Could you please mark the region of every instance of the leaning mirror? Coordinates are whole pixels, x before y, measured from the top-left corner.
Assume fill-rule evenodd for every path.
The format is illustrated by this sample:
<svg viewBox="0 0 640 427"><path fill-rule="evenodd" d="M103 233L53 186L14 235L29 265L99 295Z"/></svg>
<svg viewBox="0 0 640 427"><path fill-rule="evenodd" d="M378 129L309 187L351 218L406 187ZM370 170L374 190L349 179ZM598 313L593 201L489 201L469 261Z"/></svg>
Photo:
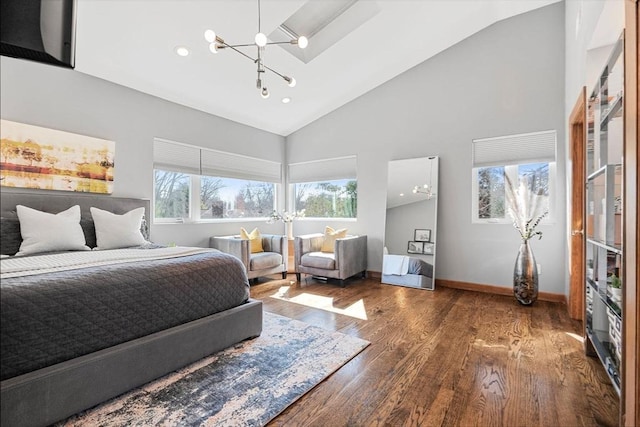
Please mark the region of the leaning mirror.
<svg viewBox="0 0 640 427"><path fill-rule="evenodd" d="M435 285L435 268L437 228L438 156L389 161L388 176L386 218L385 226L382 283L433 290Z"/></svg>

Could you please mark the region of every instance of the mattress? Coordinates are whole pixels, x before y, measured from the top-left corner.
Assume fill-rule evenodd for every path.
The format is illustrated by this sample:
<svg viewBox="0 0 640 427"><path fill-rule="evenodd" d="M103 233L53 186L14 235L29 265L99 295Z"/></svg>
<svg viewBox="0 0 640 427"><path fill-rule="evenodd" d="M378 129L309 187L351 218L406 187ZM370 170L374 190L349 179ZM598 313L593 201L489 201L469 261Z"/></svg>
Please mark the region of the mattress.
<svg viewBox="0 0 640 427"><path fill-rule="evenodd" d="M1 279L0 338L1 376L3 380L106 348L238 306L249 300L249 284L243 267L238 258L214 250L168 258L140 260L89 266ZM147 253L156 249L138 249Z"/></svg>

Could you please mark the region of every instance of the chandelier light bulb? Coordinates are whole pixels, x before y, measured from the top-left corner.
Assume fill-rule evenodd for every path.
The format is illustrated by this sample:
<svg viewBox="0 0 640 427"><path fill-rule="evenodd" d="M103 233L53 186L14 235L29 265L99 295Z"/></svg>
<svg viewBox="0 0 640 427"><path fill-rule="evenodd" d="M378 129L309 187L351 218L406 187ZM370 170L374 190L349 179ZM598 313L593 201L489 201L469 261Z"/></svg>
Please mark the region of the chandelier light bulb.
<svg viewBox="0 0 640 427"><path fill-rule="evenodd" d="M189 55L189 51L186 47L180 46L181 47L177 47L176 50L177 55L184 57L188 56Z"/></svg>
<svg viewBox="0 0 640 427"><path fill-rule="evenodd" d="M267 36L264 34L260 32L261 33L257 33L255 37L255 42L257 46L262 47L266 46L267 42Z"/></svg>
<svg viewBox="0 0 640 427"><path fill-rule="evenodd" d="M267 88L265 87L263 87L261 91L261 95L263 99L265 99L269 98L270 94Z"/></svg>
<svg viewBox="0 0 640 427"><path fill-rule="evenodd" d="M216 34L213 30L207 29L204 33L204 37L207 42L212 43L216 40Z"/></svg>
<svg viewBox="0 0 640 427"><path fill-rule="evenodd" d="M213 42L209 44L209 48L210 52L216 54L218 51L218 47L217 43L213 43Z"/></svg>
<svg viewBox="0 0 640 427"><path fill-rule="evenodd" d="M297 43L299 47L299 48L304 49L308 46L308 40L305 36L301 36L297 39Z"/></svg>
<svg viewBox="0 0 640 427"><path fill-rule="evenodd" d="M295 87L297 82L296 82L295 78L291 77L285 77L285 81L287 81L289 87Z"/></svg>

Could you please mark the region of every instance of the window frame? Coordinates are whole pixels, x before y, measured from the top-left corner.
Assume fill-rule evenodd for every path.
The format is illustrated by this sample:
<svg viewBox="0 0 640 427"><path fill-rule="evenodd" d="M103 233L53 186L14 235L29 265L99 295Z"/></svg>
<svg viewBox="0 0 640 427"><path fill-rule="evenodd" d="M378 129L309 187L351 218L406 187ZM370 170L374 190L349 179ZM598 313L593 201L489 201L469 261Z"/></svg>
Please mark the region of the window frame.
<svg viewBox="0 0 640 427"><path fill-rule="evenodd" d="M154 187L152 204L153 206L153 224L160 224L199 223L218 223L264 221L268 221L270 212L266 213L266 215L261 217L227 218L201 218L200 194L201 184L201 177L219 178L224 179L229 177L190 174L186 174L189 178L189 216L185 218L157 218L155 214L155 172L159 169L154 169L154 178L153 183ZM275 210L278 205L279 196L281 191L281 184L267 181L259 181L246 179L247 181L268 183L274 185L274 204L273 209Z"/></svg>
<svg viewBox="0 0 640 427"><path fill-rule="evenodd" d="M479 193L478 170L485 167L505 167L505 173L514 183L519 182L518 171L518 167L523 164L531 164L529 163L521 163L519 164L499 165L489 166L473 167L471 175L472 200L471 209L471 220L472 224L512 224L513 220L509 216L505 208L505 216L502 218L478 218L478 199ZM549 205L549 213L541 222L541 224L554 224L556 221L555 217L556 213L556 196L557 174L557 167L556 162L531 162L534 163L548 163L549 167L548 199Z"/></svg>
<svg viewBox="0 0 640 427"><path fill-rule="evenodd" d="M356 181L356 189L358 182L357 177L355 178L338 178L326 179L318 181L303 182L289 183L289 201L290 199L289 207L291 211L296 211L298 210L295 204L296 201L295 186L301 184L317 184L326 182L337 181ZM358 204L357 202L358 198L356 194L356 211L354 217L326 217L308 216L305 212L305 216L299 220L319 220L328 221L353 222L357 221L358 215Z"/></svg>

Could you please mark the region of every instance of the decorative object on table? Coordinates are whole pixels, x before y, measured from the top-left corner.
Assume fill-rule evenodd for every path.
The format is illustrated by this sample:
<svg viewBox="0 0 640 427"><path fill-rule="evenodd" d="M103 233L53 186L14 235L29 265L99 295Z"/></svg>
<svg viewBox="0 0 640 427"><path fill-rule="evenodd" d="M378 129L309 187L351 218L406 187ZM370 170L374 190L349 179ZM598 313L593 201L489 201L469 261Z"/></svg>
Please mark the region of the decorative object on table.
<svg viewBox="0 0 640 427"><path fill-rule="evenodd" d="M542 232L535 229L548 212L542 201L543 196L542 189L532 190L530 181L525 178L520 180L519 186L516 188L509 177L505 174L506 205L507 211L513 221L514 226L521 236L522 241L515 264L513 282L515 298L523 305L531 305L537 300L538 292L538 274L536 261L528 241L535 236L542 237Z"/></svg>
<svg viewBox="0 0 640 427"><path fill-rule="evenodd" d="M424 242L423 245L423 254L429 255L433 255L434 253L434 243L428 242Z"/></svg>
<svg viewBox="0 0 640 427"><path fill-rule="evenodd" d="M1 186L48 190L57 190L109 194L113 193L113 185L115 142L57 130L4 120L0 120L0 135L2 142L2 155L0 163Z"/></svg>
<svg viewBox="0 0 640 427"><path fill-rule="evenodd" d="M422 254L423 252L424 246L424 242L414 241L408 241L407 253L416 254Z"/></svg>
<svg viewBox="0 0 640 427"><path fill-rule="evenodd" d="M224 425L263 426L314 387L370 345L368 341L338 332L334 332L264 311L264 324L262 334L257 338L244 341L152 382L135 389L98 406L76 415L62 422L59 426L100 425L105 426L144 425Z"/></svg>
<svg viewBox="0 0 640 427"><path fill-rule="evenodd" d="M290 29L282 25L279 27L291 40L276 42L269 42L267 37L261 30L261 15L260 0L258 0L258 31L255 36L253 43L235 44L229 44L212 30L208 29L204 32L204 37L209 46L210 52L215 54L221 50L228 49L238 53L250 60L257 65L257 74L256 87L260 91L262 98L267 99L271 95L263 81L266 71L270 71L284 80L289 87L295 87L296 81L293 77L287 76L278 72L264 64L264 56L266 46L288 44L296 45L302 49L306 48L308 44L308 39L304 36L297 35ZM250 57L239 49L248 48L256 48L257 58Z"/></svg>
<svg viewBox="0 0 640 427"><path fill-rule="evenodd" d="M295 219L299 219L305 216L305 210L295 212L291 212L285 211L283 213L279 213L275 209L271 214L267 223L272 224L278 221L282 221L285 225L286 229L286 235L288 240L294 240L293 232L293 228L292 224Z"/></svg>
<svg viewBox="0 0 640 427"><path fill-rule="evenodd" d="M431 230L429 229L415 229L414 234L414 241L423 242L430 242L431 240Z"/></svg>

